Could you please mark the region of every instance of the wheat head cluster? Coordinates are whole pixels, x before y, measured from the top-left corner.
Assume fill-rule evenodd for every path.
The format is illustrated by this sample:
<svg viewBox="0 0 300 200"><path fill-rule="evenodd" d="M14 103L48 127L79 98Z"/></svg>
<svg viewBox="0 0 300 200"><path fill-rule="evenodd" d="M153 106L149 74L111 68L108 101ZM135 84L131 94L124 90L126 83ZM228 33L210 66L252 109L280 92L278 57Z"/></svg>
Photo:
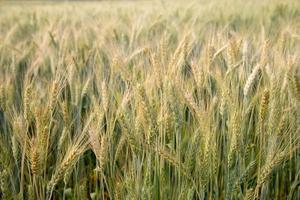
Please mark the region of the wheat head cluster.
<svg viewBox="0 0 300 200"><path fill-rule="evenodd" d="M291 0L283 2L273 0L259 1L203 1L188 3L177 1L132 2L72 3L68 4L56 3L18 5L13 3L0 3L0 199L56 200L61 199L145 200L156 199L168 200L253 199L300 199L300 26L300 2Z"/></svg>

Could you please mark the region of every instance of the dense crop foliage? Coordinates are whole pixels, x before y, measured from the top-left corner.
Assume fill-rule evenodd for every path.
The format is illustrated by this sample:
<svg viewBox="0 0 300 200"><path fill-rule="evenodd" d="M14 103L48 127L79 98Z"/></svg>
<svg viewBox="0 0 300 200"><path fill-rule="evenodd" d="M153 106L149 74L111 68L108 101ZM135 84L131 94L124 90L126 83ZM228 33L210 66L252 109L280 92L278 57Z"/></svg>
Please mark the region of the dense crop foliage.
<svg viewBox="0 0 300 200"><path fill-rule="evenodd" d="M22 5L15 3L0 3L0 199L171 199L191 200L203 199L300 199L300 193L300 27L300 3L295 0L282 3L278 1L222 1L185 3L181 2L119 2L55 4L30 3Z"/></svg>

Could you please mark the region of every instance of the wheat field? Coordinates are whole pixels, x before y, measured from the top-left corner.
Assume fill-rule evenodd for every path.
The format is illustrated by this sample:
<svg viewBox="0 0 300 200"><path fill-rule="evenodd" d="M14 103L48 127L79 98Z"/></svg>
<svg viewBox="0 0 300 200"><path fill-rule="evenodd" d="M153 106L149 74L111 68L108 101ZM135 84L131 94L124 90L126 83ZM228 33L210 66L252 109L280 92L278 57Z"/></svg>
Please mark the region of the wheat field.
<svg viewBox="0 0 300 200"><path fill-rule="evenodd" d="M198 1L127 1L83 2L0 2L0 199L56 200L60 199L127 200L226 200L269 200L300 200L300 2L296 0L279 1L275 0L250 1L236 0L213 1L202 0Z"/></svg>

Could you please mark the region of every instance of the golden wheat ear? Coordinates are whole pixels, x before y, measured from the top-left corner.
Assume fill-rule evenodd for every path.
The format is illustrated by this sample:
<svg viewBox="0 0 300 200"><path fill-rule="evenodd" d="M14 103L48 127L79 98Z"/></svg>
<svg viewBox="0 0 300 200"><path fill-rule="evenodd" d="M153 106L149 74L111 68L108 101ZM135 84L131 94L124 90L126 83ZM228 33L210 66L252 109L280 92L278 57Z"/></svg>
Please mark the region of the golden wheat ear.
<svg viewBox="0 0 300 200"><path fill-rule="evenodd" d="M87 137L85 133L84 133L77 135L77 137L73 143L71 143L66 152L60 161L57 165L51 178L47 185L47 190L48 198L51 199L52 193L55 187L58 183L65 175L66 174L70 173L70 172L80 157L88 148L88 142Z"/></svg>

